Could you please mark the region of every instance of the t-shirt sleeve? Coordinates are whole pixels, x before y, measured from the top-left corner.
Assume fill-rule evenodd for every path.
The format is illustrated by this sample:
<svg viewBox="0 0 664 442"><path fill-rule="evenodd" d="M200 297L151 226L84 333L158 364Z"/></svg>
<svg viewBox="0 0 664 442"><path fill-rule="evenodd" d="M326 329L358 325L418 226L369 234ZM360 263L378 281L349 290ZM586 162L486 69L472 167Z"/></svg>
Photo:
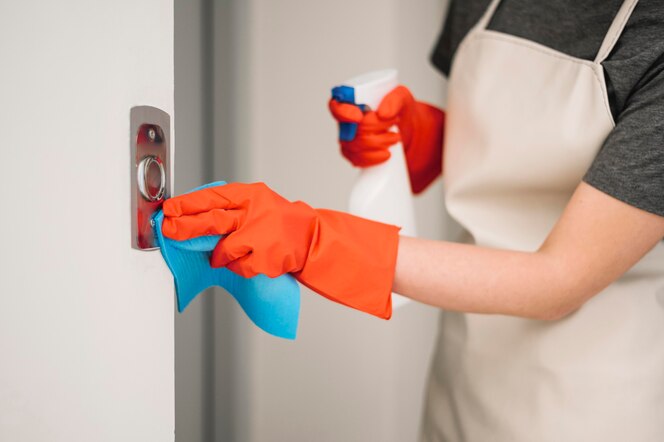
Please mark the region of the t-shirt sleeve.
<svg viewBox="0 0 664 442"><path fill-rule="evenodd" d="M590 185L605 193L633 206L664 217L664 55L648 72L630 95L616 121L616 125L607 138L583 180Z"/></svg>
<svg viewBox="0 0 664 442"><path fill-rule="evenodd" d="M431 55L431 62L438 70L446 76L449 75L452 60L460 43L472 27L477 23L488 6L491 0L476 0L472 1L464 0L450 0L447 13L443 25L442 30Z"/></svg>

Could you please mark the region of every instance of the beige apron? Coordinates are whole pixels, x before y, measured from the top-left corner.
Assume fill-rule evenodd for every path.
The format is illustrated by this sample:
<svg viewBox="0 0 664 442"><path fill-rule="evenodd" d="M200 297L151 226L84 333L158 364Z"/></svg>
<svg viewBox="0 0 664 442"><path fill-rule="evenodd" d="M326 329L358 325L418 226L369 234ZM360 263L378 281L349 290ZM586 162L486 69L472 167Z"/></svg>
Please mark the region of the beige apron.
<svg viewBox="0 0 664 442"><path fill-rule="evenodd" d="M558 321L548 322L493 315L442 312L439 337L430 377L423 426L424 441L512 442L517 441L613 441L664 442L664 246L662 242L625 275L570 316ZM614 125L609 106L601 62L609 55L637 1L626 0L615 18L594 61L578 59L527 40L485 29L499 1L494 0L483 17L459 46L450 75L445 147L445 189L448 212L468 231L470 241L482 246L525 251L536 251L550 231Z"/></svg>

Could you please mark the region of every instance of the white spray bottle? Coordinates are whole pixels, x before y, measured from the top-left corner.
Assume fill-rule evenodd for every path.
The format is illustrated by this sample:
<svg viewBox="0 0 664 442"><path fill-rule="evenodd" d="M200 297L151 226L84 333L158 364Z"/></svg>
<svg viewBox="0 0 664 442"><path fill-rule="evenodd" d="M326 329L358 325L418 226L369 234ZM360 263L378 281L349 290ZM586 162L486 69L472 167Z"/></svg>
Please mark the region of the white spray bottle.
<svg viewBox="0 0 664 442"><path fill-rule="evenodd" d="M409 236L416 236L416 226L413 199L402 143L390 147L391 156L388 161L362 169L351 193L349 207L350 213L373 220L396 225L402 227L401 234ZM388 69L368 73L355 77L332 89L332 97L339 101L357 105L364 109L376 110L385 95L398 85L396 69ZM350 141L355 137L357 125L353 123L339 123L339 140ZM396 308L407 303L407 298L396 295L393 298L393 307Z"/></svg>

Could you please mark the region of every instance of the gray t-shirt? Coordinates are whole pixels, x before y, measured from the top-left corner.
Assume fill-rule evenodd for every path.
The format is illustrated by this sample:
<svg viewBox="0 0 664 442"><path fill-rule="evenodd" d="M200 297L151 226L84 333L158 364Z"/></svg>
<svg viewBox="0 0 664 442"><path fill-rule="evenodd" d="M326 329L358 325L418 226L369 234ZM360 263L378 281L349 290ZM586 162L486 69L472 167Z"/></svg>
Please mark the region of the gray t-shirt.
<svg viewBox="0 0 664 442"><path fill-rule="evenodd" d="M612 52L603 63L610 103L616 126L611 132L584 178L585 182L602 191L635 207L664 216L664 0L640 0ZM619 0L502 0L487 28L534 41L575 57L594 61L609 26L623 2ZM488 6L490 0L451 0L449 9L441 36L432 54L432 63L448 76L455 51L465 35L477 22Z"/></svg>

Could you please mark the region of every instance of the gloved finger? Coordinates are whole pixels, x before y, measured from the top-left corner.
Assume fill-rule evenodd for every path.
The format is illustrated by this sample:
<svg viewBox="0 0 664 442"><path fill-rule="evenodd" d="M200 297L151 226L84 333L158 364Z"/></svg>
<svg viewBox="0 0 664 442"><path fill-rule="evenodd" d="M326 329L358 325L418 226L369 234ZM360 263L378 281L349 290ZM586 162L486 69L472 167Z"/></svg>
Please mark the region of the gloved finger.
<svg viewBox="0 0 664 442"><path fill-rule="evenodd" d="M289 271L280 266L276 266L269 261L274 258L274 257L264 253L259 253L251 252L227 264L226 268L237 274L246 278L250 278L259 274L263 274L271 278L275 278L288 272Z"/></svg>
<svg viewBox="0 0 664 442"><path fill-rule="evenodd" d="M246 278L251 278L259 274L253 267L251 264L253 256L253 253L250 253L230 262L226 266L226 268L239 275Z"/></svg>
<svg viewBox="0 0 664 442"><path fill-rule="evenodd" d="M166 200L163 205L163 210L165 217L177 217L185 215L191 215L209 211L213 209L230 209L234 208L234 204L220 191L223 187L227 189L234 185L233 184L203 189L175 197Z"/></svg>
<svg viewBox="0 0 664 442"><path fill-rule="evenodd" d="M226 267L232 262L251 253L253 249L247 240L246 236L237 231L221 239L213 251L210 261L212 267Z"/></svg>
<svg viewBox="0 0 664 442"><path fill-rule="evenodd" d="M347 152L342 150L343 155L356 167L367 167L375 165L382 163L386 161L390 158L391 154L386 148L385 150L381 150L368 152L364 152L360 154L352 152Z"/></svg>
<svg viewBox="0 0 664 442"><path fill-rule="evenodd" d="M163 222L162 229L164 235L175 240L185 240L200 236L213 235L226 235L238 229L245 214L243 210L234 210L215 209L193 215L175 217L165 217Z"/></svg>
<svg viewBox="0 0 664 442"><path fill-rule="evenodd" d="M356 167L363 168L374 166L385 162L389 159L391 154L388 151L387 153L377 154L369 156L365 156L357 158L355 162L353 163Z"/></svg>
<svg viewBox="0 0 664 442"><path fill-rule="evenodd" d="M387 150L390 146L400 141L400 137L395 137L384 134L377 135L376 133L372 135L365 135L357 141L349 142L340 142L344 152L348 152L362 154L360 153L379 150Z"/></svg>
<svg viewBox="0 0 664 442"><path fill-rule="evenodd" d="M400 133L388 131L381 133L363 133L357 136L357 142L352 144L356 146L361 146L363 150L369 150L386 149L395 144L401 141L402 138Z"/></svg>
<svg viewBox="0 0 664 442"><path fill-rule="evenodd" d="M362 120L364 115L362 111L358 106L351 104L347 103L343 103L333 99L330 99L328 106L331 113L336 120L340 122L355 123L360 123Z"/></svg>
<svg viewBox="0 0 664 442"><path fill-rule="evenodd" d="M385 96L381 102L377 110L378 117L381 119L392 119L398 116L406 103L414 101L414 98L410 92L405 86L399 85Z"/></svg>
<svg viewBox="0 0 664 442"><path fill-rule="evenodd" d="M358 133L369 132L384 132L388 131L391 127L397 124L397 118L387 119L384 120L379 118L375 111L370 111L365 114L361 124L358 129Z"/></svg>

